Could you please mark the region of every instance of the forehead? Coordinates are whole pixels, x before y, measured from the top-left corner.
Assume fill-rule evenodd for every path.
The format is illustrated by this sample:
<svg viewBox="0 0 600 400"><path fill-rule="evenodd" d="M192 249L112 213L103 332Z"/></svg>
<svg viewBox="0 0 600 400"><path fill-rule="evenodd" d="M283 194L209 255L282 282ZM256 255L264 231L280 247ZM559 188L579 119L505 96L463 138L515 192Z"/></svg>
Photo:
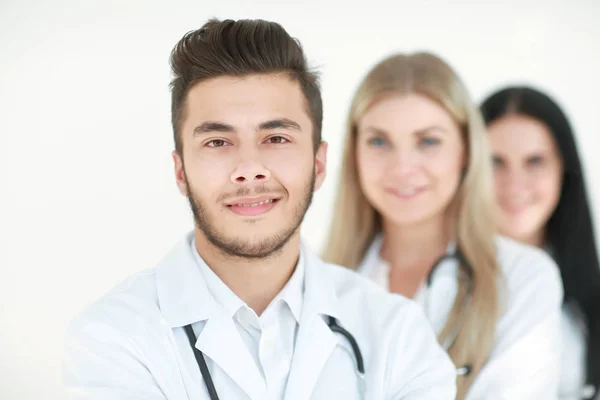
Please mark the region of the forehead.
<svg viewBox="0 0 600 400"><path fill-rule="evenodd" d="M255 125L261 122L275 118L289 118L303 126L310 125L305 99L298 83L287 75L282 73L276 74L252 75L241 77L224 76L210 79L199 83L193 87L188 92L184 125L184 131L191 129L198 124L209 120L227 123L236 126Z"/></svg>
<svg viewBox="0 0 600 400"><path fill-rule="evenodd" d="M373 104L358 121L359 128L363 129L369 126L373 126L386 129L392 132L410 132L434 125L438 125L444 127L457 127L452 117L443 107L433 100L424 95L411 93L404 95L395 94L384 97Z"/></svg>
<svg viewBox="0 0 600 400"><path fill-rule="evenodd" d="M511 154L522 154L534 152L550 151L554 152L556 148L553 137L546 125L535 119L527 116L517 115L510 115L501 118L490 125L488 129L494 150L498 151L505 148L510 150Z"/></svg>

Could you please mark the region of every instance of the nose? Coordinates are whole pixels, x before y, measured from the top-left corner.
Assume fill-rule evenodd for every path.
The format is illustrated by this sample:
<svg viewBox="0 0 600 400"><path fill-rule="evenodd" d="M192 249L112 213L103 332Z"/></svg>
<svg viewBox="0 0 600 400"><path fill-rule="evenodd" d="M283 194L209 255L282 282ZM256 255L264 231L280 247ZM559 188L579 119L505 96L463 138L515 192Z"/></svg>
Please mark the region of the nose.
<svg viewBox="0 0 600 400"><path fill-rule="evenodd" d="M389 168L389 171L396 175L403 175L413 170L416 162L413 152L409 151L395 151L391 156Z"/></svg>
<svg viewBox="0 0 600 400"><path fill-rule="evenodd" d="M245 183L263 183L269 180L270 176L270 172L265 166L258 162L254 160L245 160L240 162L232 173L231 178L232 183L236 184Z"/></svg>
<svg viewBox="0 0 600 400"><path fill-rule="evenodd" d="M512 170L511 171L507 171L503 180L504 185L503 185L508 194L514 195L519 194L523 192L528 188L530 183L527 176L525 172Z"/></svg>

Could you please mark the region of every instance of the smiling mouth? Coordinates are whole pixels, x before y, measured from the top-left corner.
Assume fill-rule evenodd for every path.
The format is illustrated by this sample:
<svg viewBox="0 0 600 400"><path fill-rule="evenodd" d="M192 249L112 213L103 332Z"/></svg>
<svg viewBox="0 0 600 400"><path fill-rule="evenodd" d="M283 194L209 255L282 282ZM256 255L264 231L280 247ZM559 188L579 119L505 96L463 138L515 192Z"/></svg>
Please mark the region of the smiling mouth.
<svg viewBox="0 0 600 400"><path fill-rule="evenodd" d="M522 206L514 207L504 207L504 209L508 214L515 215L521 214L529 208L529 205L520 205Z"/></svg>
<svg viewBox="0 0 600 400"><path fill-rule="evenodd" d="M411 188L409 189L388 189L387 191L392 194L402 199L410 199L416 196L424 191L424 188Z"/></svg>
<svg viewBox="0 0 600 400"><path fill-rule="evenodd" d="M396 193L402 196L411 196L417 193L418 191L418 189L410 189L406 190L396 190Z"/></svg>
<svg viewBox="0 0 600 400"><path fill-rule="evenodd" d="M242 199L234 199L231 203L226 205L228 210L239 216L253 218L262 216L268 213L277 206L280 198L267 198L263 197L254 199L250 198ZM235 200L241 200L241 202L235 202Z"/></svg>
<svg viewBox="0 0 600 400"><path fill-rule="evenodd" d="M268 199L270 200L265 200L260 202L254 203L241 203L226 205L229 207L234 207L232 206L241 207L257 207L266 204L274 203L279 200L277 199Z"/></svg>

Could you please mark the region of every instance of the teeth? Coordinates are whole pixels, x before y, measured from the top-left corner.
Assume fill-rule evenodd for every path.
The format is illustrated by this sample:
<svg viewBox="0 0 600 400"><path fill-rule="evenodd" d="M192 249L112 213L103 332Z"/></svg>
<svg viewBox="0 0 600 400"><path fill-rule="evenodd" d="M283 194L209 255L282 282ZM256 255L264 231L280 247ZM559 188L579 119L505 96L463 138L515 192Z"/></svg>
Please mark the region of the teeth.
<svg viewBox="0 0 600 400"><path fill-rule="evenodd" d="M266 200L258 203L244 204L236 204L236 206L241 207L256 207L265 204L270 203L272 203L276 200L272 199L269 199L271 200Z"/></svg>
<svg viewBox="0 0 600 400"><path fill-rule="evenodd" d="M397 190L398 193L403 196L410 196L415 194L416 193L416 189L405 189L401 190Z"/></svg>

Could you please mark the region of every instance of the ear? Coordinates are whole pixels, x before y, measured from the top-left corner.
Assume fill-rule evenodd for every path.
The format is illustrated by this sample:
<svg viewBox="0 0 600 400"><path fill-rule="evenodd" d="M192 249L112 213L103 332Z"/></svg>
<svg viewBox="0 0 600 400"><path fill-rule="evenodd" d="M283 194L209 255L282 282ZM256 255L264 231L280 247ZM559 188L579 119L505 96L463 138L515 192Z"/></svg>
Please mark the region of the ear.
<svg viewBox="0 0 600 400"><path fill-rule="evenodd" d="M172 153L172 156L174 164L174 169L176 181L178 187L180 192L184 196L188 196L187 188L186 179L183 161L181 156L180 156L175 149Z"/></svg>
<svg viewBox="0 0 600 400"><path fill-rule="evenodd" d="M327 151L328 143L323 141L319 146L315 156L315 184L314 191L318 190L322 185L326 176L326 169Z"/></svg>

